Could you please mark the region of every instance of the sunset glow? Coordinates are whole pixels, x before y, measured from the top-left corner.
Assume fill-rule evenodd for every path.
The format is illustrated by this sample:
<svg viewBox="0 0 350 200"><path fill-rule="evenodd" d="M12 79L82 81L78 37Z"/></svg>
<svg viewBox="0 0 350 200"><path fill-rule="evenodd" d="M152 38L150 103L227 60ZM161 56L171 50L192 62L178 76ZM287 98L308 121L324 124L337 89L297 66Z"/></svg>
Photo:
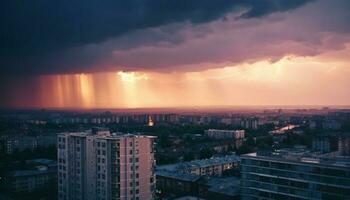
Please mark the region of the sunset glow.
<svg viewBox="0 0 350 200"><path fill-rule="evenodd" d="M328 59L324 60L329 54L318 57L309 58L293 57L286 57L276 62L262 61L250 64L244 64L194 72L186 72L173 74L149 72L113 72L86 74L42 76L36 88L40 90L40 100L37 106L53 107L94 108L115 108L124 107L128 108L149 107L185 106L232 105L309 105L315 102L319 105L333 104L338 105L345 105L349 96L349 78L350 72L346 62L340 58L333 57L334 60ZM339 80L334 83L333 79ZM317 89L322 86L322 90ZM28 97L26 101L32 99ZM333 88L337 88L336 92Z"/></svg>

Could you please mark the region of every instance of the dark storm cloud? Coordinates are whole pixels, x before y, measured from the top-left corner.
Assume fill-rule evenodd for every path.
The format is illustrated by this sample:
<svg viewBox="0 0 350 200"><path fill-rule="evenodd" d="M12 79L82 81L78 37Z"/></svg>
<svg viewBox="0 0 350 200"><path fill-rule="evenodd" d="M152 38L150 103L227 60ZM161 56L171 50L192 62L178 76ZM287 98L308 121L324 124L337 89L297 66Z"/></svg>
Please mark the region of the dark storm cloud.
<svg viewBox="0 0 350 200"><path fill-rule="evenodd" d="M162 26L173 23L189 21L193 24L205 23L223 17L229 12L242 9L246 11L239 17L244 18L252 18L261 17L274 12L286 11L300 6L311 0L190 0L107 0L103 1L89 0L51 0L2 0L0 4L0 22L1 26L0 39L0 74L31 73L38 74L43 73L55 73L77 71L81 69L68 69L72 67L79 67L74 64L61 62L63 69L52 63L61 61L58 55L67 54L66 50L89 44L98 44L109 39L116 38L136 30ZM88 63L94 62L86 58Z"/></svg>

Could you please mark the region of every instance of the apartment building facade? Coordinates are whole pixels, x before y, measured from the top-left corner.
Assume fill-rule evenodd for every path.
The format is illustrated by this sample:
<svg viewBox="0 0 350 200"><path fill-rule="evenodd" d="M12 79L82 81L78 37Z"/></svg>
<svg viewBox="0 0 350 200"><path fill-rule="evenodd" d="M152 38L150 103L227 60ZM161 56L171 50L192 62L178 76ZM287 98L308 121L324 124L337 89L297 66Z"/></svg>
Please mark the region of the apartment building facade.
<svg viewBox="0 0 350 200"><path fill-rule="evenodd" d="M58 194L60 200L71 199L127 200L152 199L155 182L154 173L155 162L153 152L153 137L142 135L120 134L112 134L107 131L97 131L99 132L67 133L58 134Z"/></svg>
<svg viewBox="0 0 350 200"><path fill-rule="evenodd" d="M308 199L330 199L335 200L350 199L350 165L349 158L343 157L337 157L333 155L317 155L299 152L294 154L283 152L275 152L268 155L264 154L260 155L256 153L248 154L241 157L242 160L241 165L242 169L241 196L242 200L279 199L295 200Z"/></svg>

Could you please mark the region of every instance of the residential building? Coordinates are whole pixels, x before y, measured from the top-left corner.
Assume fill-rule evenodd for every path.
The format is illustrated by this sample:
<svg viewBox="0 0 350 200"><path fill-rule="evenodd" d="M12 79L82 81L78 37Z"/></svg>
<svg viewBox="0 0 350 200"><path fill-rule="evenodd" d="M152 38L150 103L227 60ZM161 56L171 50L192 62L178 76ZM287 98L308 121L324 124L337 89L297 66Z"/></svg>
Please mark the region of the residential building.
<svg viewBox="0 0 350 200"><path fill-rule="evenodd" d="M255 117L251 117L253 118L247 118L241 121L241 127L248 129L250 129L257 130L258 128L259 123L259 119Z"/></svg>
<svg viewBox="0 0 350 200"><path fill-rule="evenodd" d="M224 177L206 176L202 176L195 174L187 174L179 172L173 172L165 170L156 170L157 188L157 192L162 195L166 196L169 195L178 196L189 195L201 197L207 199L215 199L230 200L239 199L240 179L236 177Z"/></svg>
<svg viewBox="0 0 350 200"><path fill-rule="evenodd" d="M9 172L9 173L5 178L5 182L10 191L15 192L31 192L36 191L41 189L45 189L49 184L55 184L57 177L57 162L53 160L43 159L35 159L33 160L27 160L23 167L27 169L21 169Z"/></svg>
<svg viewBox="0 0 350 200"><path fill-rule="evenodd" d="M238 156L234 155L226 155L228 156L219 157L215 157L208 159L196 160L188 162L185 162L167 165L157 166L157 171L160 170L165 170L174 172L178 172L190 174L194 174L202 176L206 175L215 176L222 176L223 172L227 170L237 169L239 167L240 159Z"/></svg>
<svg viewBox="0 0 350 200"><path fill-rule="evenodd" d="M58 135L58 160L59 164L58 171L58 194L60 200L80 199L119 200L148 200L153 198L155 180L153 171L155 164L153 148L153 141L154 137L150 136L115 133L111 133L103 130L94 130L94 131L74 133L63 133Z"/></svg>
<svg viewBox="0 0 350 200"><path fill-rule="evenodd" d="M1 150L3 152L9 154L11 154L16 151L31 150L33 150L39 147L46 147L56 145L56 141L57 141L56 135L42 135L32 136L17 134L19 135L4 135L0 136L0 143L4 145Z"/></svg>
<svg viewBox="0 0 350 200"><path fill-rule="evenodd" d="M166 194L187 195L194 195L198 194L197 187L197 182L200 178L201 177L195 174L185 174L180 172L176 172L164 170L157 170L156 173L156 179L157 191L158 191L162 194Z"/></svg>
<svg viewBox="0 0 350 200"><path fill-rule="evenodd" d="M245 136L245 131L243 130L224 130L212 129L208 129L210 130L205 130L205 135L211 138L220 139L226 139L230 138L237 139L243 139Z"/></svg>
<svg viewBox="0 0 350 200"><path fill-rule="evenodd" d="M241 165L242 180L241 185L241 197L243 200L262 199L286 199L290 200L305 199L330 199L334 200L339 199L350 199L350 161L349 157L340 157L336 156L337 152L330 154L324 154L317 152L313 152L303 149L285 149L272 152L262 152L247 154L241 157L242 160Z"/></svg>
<svg viewBox="0 0 350 200"><path fill-rule="evenodd" d="M321 135L314 136L312 140L312 149L316 151L320 151L324 153L335 151L338 149L338 138L336 135L328 134L319 134Z"/></svg>
<svg viewBox="0 0 350 200"><path fill-rule="evenodd" d="M340 154L340 155L345 156L350 156L350 133L343 133L342 135L341 133L338 139L338 150Z"/></svg>

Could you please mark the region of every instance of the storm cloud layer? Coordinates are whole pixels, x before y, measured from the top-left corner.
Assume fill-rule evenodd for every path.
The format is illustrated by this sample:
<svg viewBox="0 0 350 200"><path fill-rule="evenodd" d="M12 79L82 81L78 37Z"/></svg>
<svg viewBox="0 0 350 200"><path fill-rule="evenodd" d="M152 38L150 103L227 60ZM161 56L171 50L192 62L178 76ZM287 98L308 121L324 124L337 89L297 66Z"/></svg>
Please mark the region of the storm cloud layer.
<svg viewBox="0 0 350 200"><path fill-rule="evenodd" d="M148 52L143 53L141 47L148 46L171 45L175 46L189 40L194 40L198 37L204 37L200 29L205 29L204 24L219 20L224 22L228 20L241 21L262 18L273 13L291 10L302 6L311 0L190 0L129 0L125 1L119 0L96 1L92 0L76 1L60 0L48 1L44 0L28 1L21 0L17 1L5 0L0 2L0 21L1 25L0 42L0 74L37 74L70 73L111 70L122 68L129 69L155 68L160 69L169 67L190 65L198 63L209 62L200 55L184 59L181 63L177 63L173 60L165 61L157 58ZM177 30L176 28L193 31L193 33ZM142 51L129 53L124 51L131 50ZM226 19L230 15L235 17L232 19Z"/></svg>

